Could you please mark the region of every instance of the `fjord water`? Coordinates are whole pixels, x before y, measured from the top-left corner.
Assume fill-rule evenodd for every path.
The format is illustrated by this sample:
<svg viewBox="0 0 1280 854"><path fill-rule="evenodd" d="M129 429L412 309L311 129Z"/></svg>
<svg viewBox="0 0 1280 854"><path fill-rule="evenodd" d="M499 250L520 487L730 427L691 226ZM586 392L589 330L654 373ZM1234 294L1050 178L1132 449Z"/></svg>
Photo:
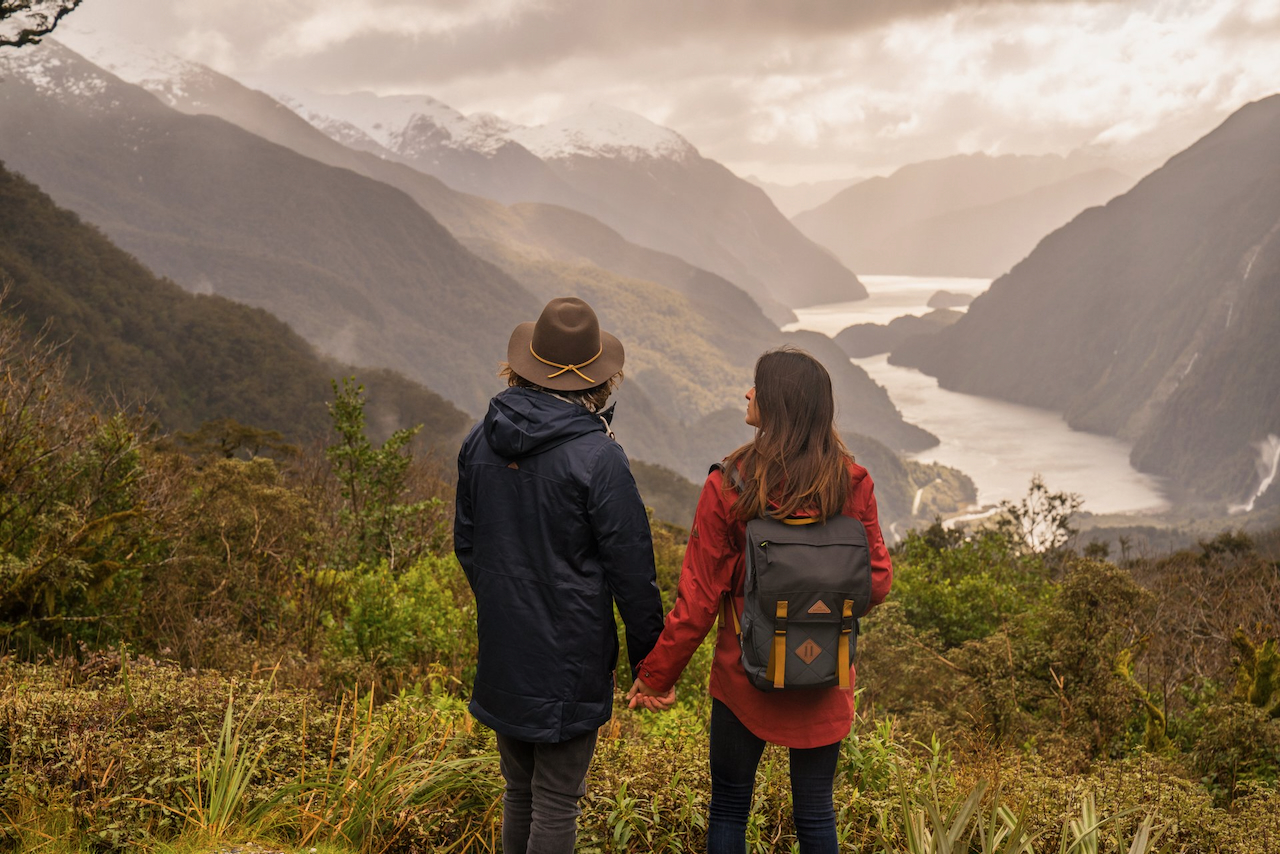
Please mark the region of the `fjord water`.
<svg viewBox="0 0 1280 854"><path fill-rule="evenodd" d="M974 479L981 506L1024 497L1034 473L1041 474L1050 490L1075 492L1084 498L1084 509L1093 513L1154 512L1168 507L1158 478L1135 471L1129 463L1130 445L1120 439L1071 430L1057 412L941 389L933 378L912 369L890 365L883 355L853 360L886 390L905 418L939 437L940 445L910 456L924 462L937 462L960 469ZM806 329L832 335L853 324L870 322L883 324L897 316L926 314L929 297L938 290L977 295L987 288L991 280L950 278L860 275L871 297L864 301L814 306L795 310L797 320L786 329Z"/></svg>

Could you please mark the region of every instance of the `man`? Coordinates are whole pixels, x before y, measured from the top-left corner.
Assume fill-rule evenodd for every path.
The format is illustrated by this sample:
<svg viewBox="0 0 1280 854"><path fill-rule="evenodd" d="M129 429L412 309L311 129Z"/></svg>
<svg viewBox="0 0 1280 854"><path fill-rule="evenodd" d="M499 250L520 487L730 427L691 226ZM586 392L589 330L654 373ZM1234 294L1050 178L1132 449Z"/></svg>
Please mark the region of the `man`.
<svg viewBox="0 0 1280 854"><path fill-rule="evenodd" d="M579 806L599 727L610 718L618 649L614 602L625 624L629 661L636 664L649 653L664 626L648 520L622 448L612 439L605 402L620 381L625 351L616 337L600 330L595 312L579 298L559 298L547 304L537 322L521 323L512 333L502 374L510 386L491 400L486 418L469 432L460 452L454 537L456 553L477 599L479 658L470 711L496 733L505 783L503 845L506 854L548 854L573 851Z"/></svg>

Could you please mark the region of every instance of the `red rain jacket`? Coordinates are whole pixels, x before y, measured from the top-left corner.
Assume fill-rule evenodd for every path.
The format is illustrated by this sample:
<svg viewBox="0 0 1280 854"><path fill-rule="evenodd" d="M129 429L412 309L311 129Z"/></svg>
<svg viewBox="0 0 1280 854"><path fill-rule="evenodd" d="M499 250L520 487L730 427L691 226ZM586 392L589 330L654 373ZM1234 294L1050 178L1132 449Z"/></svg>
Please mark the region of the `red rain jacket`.
<svg viewBox="0 0 1280 854"><path fill-rule="evenodd" d="M673 685L718 617L722 595L731 590L737 614L743 609L745 523L734 516L731 509L738 493L724 487L720 470L713 470L706 481L699 499L679 581L676 604L666 618L665 627L652 652L639 664L638 674L650 688L663 693ZM850 690L833 688L764 692L752 686L742 666L740 647L732 626L719 626L710 681L710 694L727 705L749 730L766 741L794 748L814 748L839 741L850 732L856 671L851 665ZM856 517L866 526L872 574L871 607L883 601L891 587L892 571L890 558L879 526L872 479L863 467L850 463L850 486L842 514Z"/></svg>

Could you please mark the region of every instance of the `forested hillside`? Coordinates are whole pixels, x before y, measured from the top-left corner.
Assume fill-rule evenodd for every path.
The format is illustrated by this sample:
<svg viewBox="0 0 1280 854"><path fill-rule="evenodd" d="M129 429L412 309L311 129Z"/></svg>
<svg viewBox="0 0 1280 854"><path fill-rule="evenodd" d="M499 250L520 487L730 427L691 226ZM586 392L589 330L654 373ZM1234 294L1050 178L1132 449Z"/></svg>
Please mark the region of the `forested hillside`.
<svg viewBox="0 0 1280 854"><path fill-rule="evenodd" d="M290 328L269 313L214 295L194 295L156 276L72 213L60 208L32 184L0 165L0 280L9 284L2 311L20 319L29 337L62 345L73 377L80 377L99 399L114 397L123 403L142 404L166 430L193 431L205 421L230 418L243 425L280 432L289 442L301 443L322 439L331 428L325 402L333 398L331 379L355 374L369 391L371 432L383 437L400 428L423 423L423 442L440 446L452 444L470 421L466 415L426 388L386 369L355 368L320 356Z"/></svg>

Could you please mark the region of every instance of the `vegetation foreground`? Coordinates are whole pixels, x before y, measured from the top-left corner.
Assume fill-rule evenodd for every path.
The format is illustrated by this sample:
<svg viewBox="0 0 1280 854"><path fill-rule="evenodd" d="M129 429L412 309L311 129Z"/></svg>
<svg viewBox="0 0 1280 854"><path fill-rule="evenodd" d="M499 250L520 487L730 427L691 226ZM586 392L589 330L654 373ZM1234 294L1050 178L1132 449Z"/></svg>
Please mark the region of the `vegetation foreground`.
<svg viewBox="0 0 1280 854"><path fill-rule="evenodd" d="M497 851L500 783L492 734L469 719L464 706L475 654L473 602L451 552L449 482L403 430L379 447L365 437L363 392L353 382L334 386L333 445L292 449L277 436L225 421L192 434L162 437L128 411L99 412L65 379L65 364L0 317L0 847L11 851L213 851L232 843L259 842L273 850L332 852ZM846 850L897 852L1274 852L1280 849L1280 533L1225 533L1187 552L1110 562L1104 546L1070 549L1072 500L1039 484L989 530L913 532L895 551L895 592L861 627L858 720L843 749L836 790L839 829ZM681 679L678 707L663 715L629 712L619 704L597 750L581 825L580 851L700 851L706 833L709 646ZM756 852L792 850L785 751L770 748L762 764L749 840ZM660 586L670 602L683 552L681 529L654 522Z"/></svg>

